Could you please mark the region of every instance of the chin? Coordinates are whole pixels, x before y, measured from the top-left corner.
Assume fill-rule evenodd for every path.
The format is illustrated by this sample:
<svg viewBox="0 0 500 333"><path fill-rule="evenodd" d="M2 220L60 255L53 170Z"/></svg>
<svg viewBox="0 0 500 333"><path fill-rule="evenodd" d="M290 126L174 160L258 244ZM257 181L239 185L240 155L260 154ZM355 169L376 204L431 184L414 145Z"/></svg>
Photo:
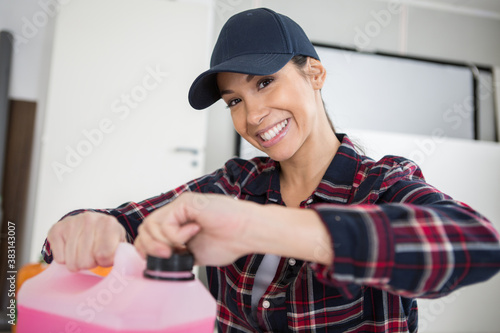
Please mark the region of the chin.
<svg viewBox="0 0 500 333"><path fill-rule="evenodd" d="M281 152L277 153L268 153L268 156L275 161L279 162L283 162L293 157L293 154L291 154L284 152Z"/></svg>
<svg viewBox="0 0 500 333"><path fill-rule="evenodd" d="M255 148L261 152L262 152L268 156L275 161L280 162L286 161L294 156L295 151L291 151L288 149L281 149L277 147L276 148L264 149L259 145L245 139Z"/></svg>

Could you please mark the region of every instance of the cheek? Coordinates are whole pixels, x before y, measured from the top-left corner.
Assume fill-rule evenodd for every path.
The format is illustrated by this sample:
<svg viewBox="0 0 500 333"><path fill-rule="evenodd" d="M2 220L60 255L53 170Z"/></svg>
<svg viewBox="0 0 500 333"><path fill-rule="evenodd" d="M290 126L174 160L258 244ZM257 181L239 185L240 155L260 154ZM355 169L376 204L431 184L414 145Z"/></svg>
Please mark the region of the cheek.
<svg viewBox="0 0 500 333"><path fill-rule="evenodd" d="M304 80L301 76L290 81L288 85L282 87L276 92L275 96L275 100L279 102L284 108L297 111L302 110L310 104L310 88L306 85Z"/></svg>

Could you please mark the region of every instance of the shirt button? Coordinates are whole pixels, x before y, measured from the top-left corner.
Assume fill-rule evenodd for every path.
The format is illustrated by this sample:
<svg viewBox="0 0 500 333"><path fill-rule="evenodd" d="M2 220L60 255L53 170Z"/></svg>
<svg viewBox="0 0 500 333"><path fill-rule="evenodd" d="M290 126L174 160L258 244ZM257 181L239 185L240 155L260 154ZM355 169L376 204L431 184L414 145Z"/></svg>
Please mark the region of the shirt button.
<svg viewBox="0 0 500 333"><path fill-rule="evenodd" d="M290 258L288 261L288 262L290 266L294 266L296 264L296 260L294 258Z"/></svg>
<svg viewBox="0 0 500 333"><path fill-rule="evenodd" d="M270 302L266 300L264 302L263 300L262 306L266 309L268 309L270 306Z"/></svg>

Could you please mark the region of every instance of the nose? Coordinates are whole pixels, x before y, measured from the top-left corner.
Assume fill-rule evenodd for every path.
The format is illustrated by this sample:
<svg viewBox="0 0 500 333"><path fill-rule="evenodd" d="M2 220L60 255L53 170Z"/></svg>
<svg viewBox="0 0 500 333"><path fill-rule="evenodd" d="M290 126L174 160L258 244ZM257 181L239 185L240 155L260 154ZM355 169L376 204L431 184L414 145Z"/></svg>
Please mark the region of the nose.
<svg viewBox="0 0 500 333"><path fill-rule="evenodd" d="M269 109L265 107L265 105L261 99L257 98L247 98L245 102L247 118L247 123L251 125L258 125L262 123L262 122L269 113Z"/></svg>

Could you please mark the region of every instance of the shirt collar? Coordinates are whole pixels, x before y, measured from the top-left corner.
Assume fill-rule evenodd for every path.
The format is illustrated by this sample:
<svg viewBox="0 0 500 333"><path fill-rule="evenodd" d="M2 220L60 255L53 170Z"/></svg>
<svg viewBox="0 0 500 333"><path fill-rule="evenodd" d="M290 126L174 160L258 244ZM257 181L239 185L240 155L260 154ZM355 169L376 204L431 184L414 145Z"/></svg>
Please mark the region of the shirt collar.
<svg viewBox="0 0 500 333"><path fill-rule="evenodd" d="M343 134L335 134L341 143L334 157L317 188L313 194L318 201L327 202L331 202L346 203L350 201L354 179L361 159L347 135ZM267 157L266 162L255 167L257 175L241 189L242 192L250 195L266 195L268 201L278 203L281 199L279 177L279 163Z"/></svg>
<svg viewBox="0 0 500 333"><path fill-rule="evenodd" d="M325 173L320 183L314 193L315 196L319 197L322 201L331 202L348 203L352 198L353 183L361 161L361 156L357 153L353 144L346 134L336 134L341 143L333 159Z"/></svg>

